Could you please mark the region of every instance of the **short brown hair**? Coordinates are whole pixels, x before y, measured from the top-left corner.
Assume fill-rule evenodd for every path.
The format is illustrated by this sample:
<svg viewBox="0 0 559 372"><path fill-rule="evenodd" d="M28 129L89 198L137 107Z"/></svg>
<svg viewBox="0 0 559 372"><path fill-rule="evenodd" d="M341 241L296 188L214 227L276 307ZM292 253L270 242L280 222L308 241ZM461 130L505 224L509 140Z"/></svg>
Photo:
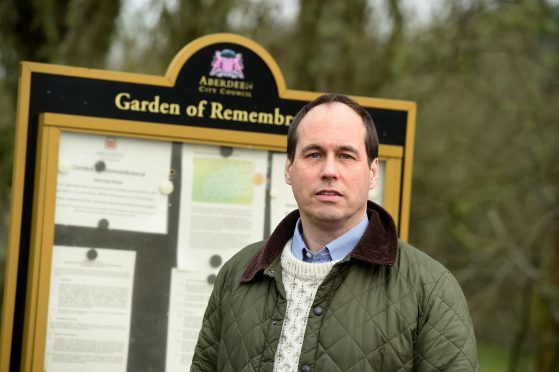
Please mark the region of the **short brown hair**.
<svg viewBox="0 0 559 372"><path fill-rule="evenodd" d="M347 105L361 117L366 129L365 147L369 164L378 157L378 150L379 144L377 132L372 118L366 109L350 98L344 95L338 94L325 94L308 103L298 112L289 126L287 140L287 154L289 161L294 162L296 147L298 139L297 132L297 128L302 120L311 109L323 104L330 104L336 102Z"/></svg>

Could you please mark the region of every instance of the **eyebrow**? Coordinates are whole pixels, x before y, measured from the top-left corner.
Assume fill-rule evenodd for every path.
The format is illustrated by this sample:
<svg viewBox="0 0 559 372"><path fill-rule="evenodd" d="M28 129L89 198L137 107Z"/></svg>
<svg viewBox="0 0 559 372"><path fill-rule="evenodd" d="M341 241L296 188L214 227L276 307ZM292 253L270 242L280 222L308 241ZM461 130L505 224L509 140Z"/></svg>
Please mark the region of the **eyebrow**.
<svg viewBox="0 0 559 372"><path fill-rule="evenodd" d="M304 146L301 150L301 152L306 152L310 150L321 150L324 148L318 144L314 143L311 143L311 144Z"/></svg>
<svg viewBox="0 0 559 372"><path fill-rule="evenodd" d="M346 151L347 152L351 152L356 154L360 154L358 149L350 145L343 145L339 146L336 146L335 149L338 152L342 152ZM316 143L312 143L305 146L301 149L301 152L305 152L311 150L323 150L323 146L320 145Z"/></svg>

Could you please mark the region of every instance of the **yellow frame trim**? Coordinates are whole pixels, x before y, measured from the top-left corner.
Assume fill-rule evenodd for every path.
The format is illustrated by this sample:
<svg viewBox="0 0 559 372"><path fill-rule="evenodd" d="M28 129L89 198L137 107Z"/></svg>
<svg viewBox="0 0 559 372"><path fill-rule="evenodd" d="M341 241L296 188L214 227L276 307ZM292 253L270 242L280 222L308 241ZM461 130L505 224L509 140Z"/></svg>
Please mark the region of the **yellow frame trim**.
<svg viewBox="0 0 559 372"><path fill-rule="evenodd" d="M216 145L265 149L276 151L285 151L286 145L286 138L282 135L208 128L185 126L170 125L140 121L133 121L62 114L43 113L43 125L56 126L62 129L69 129L80 132L110 133L110 135L169 141L184 141Z"/></svg>
<svg viewBox="0 0 559 372"><path fill-rule="evenodd" d="M39 145L38 152L40 156L36 168L34 208L38 213L34 216L31 233L30 260L27 288L27 303L24 328L22 355L22 371L43 371L45 342L47 319L48 301L50 289L50 272L52 256L52 243L54 239L54 218L56 198L57 169L60 132L59 128L49 128L40 126L39 133ZM45 330L38 334L37 330Z"/></svg>
<svg viewBox="0 0 559 372"><path fill-rule="evenodd" d="M414 104L408 111L407 120L405 149L402 178L402 187L400 204L400 217L399 221L400 225L400 238L407 241L409 236L409 228L411 199L412 177L412 171L414 148L416 113L416 105Z"/></svg>
<svg viewBox="0 0 559 372"><path fill-rule="evenodd" d="M16 121L14 151L14 159L12 179L12 194L10 216L10 225L8 231L6 266L4 282L4 292L2 304L2 316L0 330L0 371L8 372L9 366L13 326L19 259L19 249L21 229L20 223L23 210L23 196L25 173L27 138L28 133L27 129L31 74L27 66L21 66L16 117Z"/></svg>

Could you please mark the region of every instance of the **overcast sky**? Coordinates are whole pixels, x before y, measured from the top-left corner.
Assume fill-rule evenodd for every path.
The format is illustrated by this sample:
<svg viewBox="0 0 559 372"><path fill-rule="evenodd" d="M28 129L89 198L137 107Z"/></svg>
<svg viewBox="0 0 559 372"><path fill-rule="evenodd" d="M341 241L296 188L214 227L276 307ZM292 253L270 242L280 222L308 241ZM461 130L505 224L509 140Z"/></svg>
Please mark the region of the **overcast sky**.
<svg viewBox="0 0 559 372"><path fill-rule="evenodd" d="M144 0L124 0L123 17L132 16L131 22L138 19L133 15L142 12L144 17L142 17L148 25L154 26L157 21L158 8L164 4L168 4L171 8L177 3L177 0L165 0L154 4ZM420 24L428 22L433 14L438 11L445 2L445 0L403 0L402 3L406 14L410 16L408 18ZM250 0L256 3L265 1L277 5L279 10L278 17L285 20L292 20L297 14L299 7L299 2L304 0ZM372 7L382 16L386 14L386 0L368 0ZM151 12L146 12L146 6L153 7ZM151 13L154 17L149 17Z"/></svg>

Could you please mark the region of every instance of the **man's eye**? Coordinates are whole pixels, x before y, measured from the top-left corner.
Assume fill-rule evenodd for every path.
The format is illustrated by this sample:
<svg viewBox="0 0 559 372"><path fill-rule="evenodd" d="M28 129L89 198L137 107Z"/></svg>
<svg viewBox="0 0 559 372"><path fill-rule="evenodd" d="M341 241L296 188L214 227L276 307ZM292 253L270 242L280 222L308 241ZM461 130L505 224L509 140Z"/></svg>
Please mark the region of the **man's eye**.
<svg viewBox="0 0 559 372"><path fill-rule="evenodd" d="M307 157L309 158L316 159L320 157L320 154L316 153L310 153L312 154L308 154Z"/></svg>
<svg viewBox="0 0 559 372"><path fill-rule="evenodd" d="M347 160L354 158L351 155L347 154L341 154L338 156L342 159Z"/></svg>

